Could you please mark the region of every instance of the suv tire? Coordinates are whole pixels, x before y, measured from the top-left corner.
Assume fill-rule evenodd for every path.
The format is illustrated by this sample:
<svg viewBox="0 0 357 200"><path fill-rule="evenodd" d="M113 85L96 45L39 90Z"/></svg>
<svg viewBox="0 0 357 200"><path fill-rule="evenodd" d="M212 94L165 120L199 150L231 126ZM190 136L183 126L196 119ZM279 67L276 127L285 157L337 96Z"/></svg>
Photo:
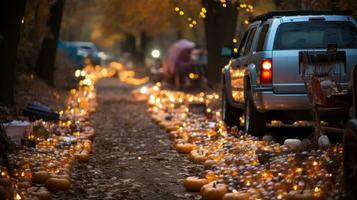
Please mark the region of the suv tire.
<svg viewBox="0 0 357 200"><path fill-rule="evenodd" d="M247 133L258 137L264 135L264 132L266 128L266 121L265 114L260 112L255 108L250 90L247 90L246 95L246 104L244 125L244 129Z"/></svg>
<svg viewBox="0 0 357 200"><path fill-rule="evenodd" d="M234 107L229 103L226 90L225 91L225 86L223 86L222 93L222 100L221 104L222 110L222 118L226 125L231 127L235 126L239 127L240 123L239 117L243 114L243 112L242 110Z"/></svg>

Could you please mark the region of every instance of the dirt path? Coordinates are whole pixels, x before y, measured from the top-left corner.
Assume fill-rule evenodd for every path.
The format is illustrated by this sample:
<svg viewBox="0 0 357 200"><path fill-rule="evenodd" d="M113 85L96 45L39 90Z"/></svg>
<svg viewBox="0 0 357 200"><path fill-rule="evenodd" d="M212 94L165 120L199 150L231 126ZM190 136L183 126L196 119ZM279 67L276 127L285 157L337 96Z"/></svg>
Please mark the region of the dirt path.
<svg viewBox="0 0 357 200"><path fill-rule="evenodd" d="M146 104L135 102L131 95L131 88L120 83L115 79L104 79L97 83L97 98L99 106L91 118L92 123L97 132L97 135L94 141L93 155L89 163L79 164L75 164L72 177L73 181L72 189L68 192L64 193L57 193L54 199L106 199L139 200L143 199L152 200L200 199L200 196L190 193L186 193L182 185L182 179L198 170L199 166L191 164L185 156L177 153L173 148L173 143L165 132L152 122L150 117L146 112Z"/></svg>

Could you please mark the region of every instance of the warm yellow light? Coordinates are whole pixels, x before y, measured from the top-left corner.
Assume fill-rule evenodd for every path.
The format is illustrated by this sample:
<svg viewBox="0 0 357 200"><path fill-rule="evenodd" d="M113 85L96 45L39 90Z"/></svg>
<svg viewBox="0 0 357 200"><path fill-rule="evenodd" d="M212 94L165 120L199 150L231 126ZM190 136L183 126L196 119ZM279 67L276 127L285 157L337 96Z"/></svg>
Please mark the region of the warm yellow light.
<svg viewBox="0 0 357 200"><path fill-rule="evenodd" d="M83 76L83 77L87 74L85 70L81 70L80 75Z"/></svg>
<svg viewBox="0 0 357 200"><path fill-rule="evenodd" d="M195 26L193 24L189 24L189 27L192 28Z"/></svg>
<svg viewBox="0 0 357 200"><path fill-rule="evenodd" d="M301 168L297 168L296 171L298 173L300 173L304 170Z"/></svg>
<svg viewBox="0 0 357 200"><path fill-rule="evenodd" d="M321 190L320 189L319 187L315 187L314 190L315 193L317 193Z"/></svg>
<svg viewBox="0 0 357 200"><path fill-rule="evenodd" d="M175 7L175 11L177 12L181 10L180 9L179 7Z"/></svg>
<svg viewBox="0 0 357 200"><path fill-rule="evenodd" d="M17 193L16 192L15 199L17 200L21 200L22 199L20 195Z"/></svg>
<svg viewBox="0 0 357 200"><path fill-rule="evenodd" d="M223 7L227 7L226 3L223 3L222 5Z"/></svg>
<svg viewBox="0 0 357 200"><path fill-rule="evenodd" d="M194 73L190 73L189 76L190 79L195 79L199 78L199 75Z"/></svg>
<svg viewBox="0 0 357 200"><path fill-rule="evenodd" d="M78 78L80 76L81 72L81 70L77 69L75 72L75 77Z"/></svg>
<svg viewBox="0 0 357 200"><path fill-rule="evenodd" d="M238 48L234 48L233 51L234 53L238 53Z"/></svg>
<svg viewBox="0 0 357 200"><path fill-rule="evenodd" d="M244 24L249 24L249 21L248 20L244 20Z"/></svg>
<svg viewBox="0 0 357 200"><path fill-rule="evenodd" d="M196 25L197 23L196 19L195 21L194 19L192 22L193 25Z"/></svg>
<svg viewBox="0 0 357 200"><path fill-rule="evenodd" d="M155 49L153 50L152 50L151 54L153 58L159 58L161 54L161 52L159 50Z"/></svg>
<svg viewBox="0 0 357 200"><path fill-rule="evenodd" d="M183 13L185 12L181 11L180 10L179 15L183 16L185 14Z"/></svg>
<svg viewBox="0 0 357 200"><path fill-rule="evenodd" d="M236 38L233 38L232 42L233 40L233 43L237 43L238 42Z"/></svg>

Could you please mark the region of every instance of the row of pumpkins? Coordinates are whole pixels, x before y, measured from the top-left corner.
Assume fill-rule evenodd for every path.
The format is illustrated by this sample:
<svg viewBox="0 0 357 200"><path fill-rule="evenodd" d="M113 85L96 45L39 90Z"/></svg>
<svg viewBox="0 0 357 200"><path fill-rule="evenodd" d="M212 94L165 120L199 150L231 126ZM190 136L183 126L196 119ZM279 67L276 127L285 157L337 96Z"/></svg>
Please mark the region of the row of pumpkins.
<svg viewBox="0 0 357 200"><path fill-rule="evenodd" d="M260 139L244 133L235 128L227 129L221 119L221 114L216 107L219 100L218 95L214 93L210 94L201 93L197 94L189 94L161 89L159 83L153 86L145 86L133 91L133 96L139 100L147 99L148 103L148 110L154 122L166 130L169 135L175 142L175 149L180 153L187 154L192 162L203 165L205 169L203 173L184 179L183 184L187 191L200 192L204 200L237 200L260 199L287 199L291 200L308 199L341 199L342 159L342 147L338 145L328 147L324 150L298 149L294 143L290 145L281 145L273 141L271 136ZM198 114L191 106L201 104L205 111Z"/></svg>
<svg viewBox="0 0 357 200"><path fill-rule="evenodd" d="M65 105L65 109L59 112L60 118L59 122L47 122L40 120L33 122L31 127L26 134L26 143L22 144L16 152L10 156L11 164L15 168L11 170L0 166L0 199L9 200L7 199L47 200L52 199L51 191L65 191L71 189L71 170L73 162L85 162L89 161L92 148L92 141L95 136L95 131L89 122L89 115L94 112L97 106L94 85L95 81L101 78L113 76L115 71L106 69L98 66L94 67L87 66L81 73L83 77L79 84L78 88L70 91Z"/></svg>

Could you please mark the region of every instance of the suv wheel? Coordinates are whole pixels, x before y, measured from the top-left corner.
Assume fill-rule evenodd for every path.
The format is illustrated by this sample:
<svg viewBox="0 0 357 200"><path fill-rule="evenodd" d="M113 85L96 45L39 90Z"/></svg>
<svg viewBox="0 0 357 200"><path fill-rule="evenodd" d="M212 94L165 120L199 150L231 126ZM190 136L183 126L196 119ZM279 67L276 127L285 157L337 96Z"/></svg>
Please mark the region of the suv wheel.
<svg viewBox="0 0 357 200"><path fill-rule="evenodd" d="M254 136L260 136L264 135L264 132L266 128L266 121L265 114L258 111L255 107L252 98L251 92L249 89L246 94L246 103L244 126L245 131L250 134Z"/></svg>
<svg viewBox="0 0 357 200"><path fill-rule="evenodd" d="M241 110L230 105L229 101L228 100L227 93L224 86L223 85L222 94L222 105L221 103L222 111L222 118L226 125L231 127L235 126L239 127L240 123L239 117L243 114L242 110Z"/></svg>

